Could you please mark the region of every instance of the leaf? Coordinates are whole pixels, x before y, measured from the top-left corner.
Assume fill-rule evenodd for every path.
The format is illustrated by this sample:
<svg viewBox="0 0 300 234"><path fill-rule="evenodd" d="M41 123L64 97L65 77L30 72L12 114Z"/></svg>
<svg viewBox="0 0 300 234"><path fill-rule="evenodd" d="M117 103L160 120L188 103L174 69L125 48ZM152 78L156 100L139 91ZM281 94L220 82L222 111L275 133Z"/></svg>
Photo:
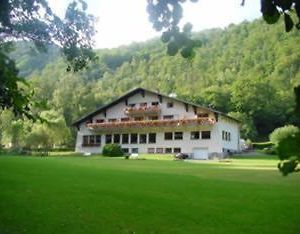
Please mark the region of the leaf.
<svg viewBox="0 0 300 234"><path fill-rule="evenodd" d="M169 42L170 38L171 38L172 34L170 31L167 31L163 32L163 33L161 37L162 42L166 43Z"/></svg>
<svg viewBox="0 0 300 234"><path fill-rule="evenodd" d="M192 29L193 25L190 23L186 23L183 28L183 31L186 33L190 33Z"/></svg>
<svg viewBox="0 0 300 234"><path fill-rule="evenodd" d="M186 47L182 49L181 52L182 57L186 58L190 58L191 57L193 52L193 48L191 47Z"/></svg>
<svg viewBox="0 0 300 234"><path fill-rule="evenodd" d="M279 20L280 16L280 14L278 10L274 4L269 0L261 0L261 11L263 15L264 20L269 24L273 24L277 22Z"/></svg>
<svg viewBox="0 0 300 234"><path fill-rule="evenodd" d="M290 16L290 15L285 13L284 15L285 27L286 32L290 32L292 29L294 25L293 21Z"/></svg>
<svg viewBox="0 0 300 234"><path fill-rule="evenodd" d="M179 48L178 48L177 44L173 41L169 43L167 47L167 51L168 55L173 56L177 54Z"/></svg>

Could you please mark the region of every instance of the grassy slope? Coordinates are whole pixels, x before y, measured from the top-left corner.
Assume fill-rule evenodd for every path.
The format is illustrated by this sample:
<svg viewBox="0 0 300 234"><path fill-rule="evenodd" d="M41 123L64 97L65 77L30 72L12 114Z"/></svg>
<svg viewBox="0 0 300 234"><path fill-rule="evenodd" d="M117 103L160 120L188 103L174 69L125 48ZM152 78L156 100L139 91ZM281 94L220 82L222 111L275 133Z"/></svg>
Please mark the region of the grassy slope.
<svg viewBox="0 0 300 234"><path fill-rule="evenodd" d="M188 163L177 161L134 160L125 160L96 157L85 158L81 157L51 157L45 158L23 157L0 157L0 233L134 233L273 233L298 233L300 225L299 219L300 197L300 176L295 174L286 178L282 177L275 168L276 160L235 159L229 162L219 163ZM250 165L248 170L240 169L239 165Z"/></svg>

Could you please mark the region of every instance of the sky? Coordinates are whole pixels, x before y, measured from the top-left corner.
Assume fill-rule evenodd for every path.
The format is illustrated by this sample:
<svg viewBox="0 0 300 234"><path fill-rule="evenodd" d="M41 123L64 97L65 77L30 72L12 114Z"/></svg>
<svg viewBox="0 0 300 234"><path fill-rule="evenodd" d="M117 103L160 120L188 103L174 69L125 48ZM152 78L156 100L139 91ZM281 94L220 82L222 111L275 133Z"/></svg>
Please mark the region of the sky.
<svg viewBox="0 0 300 234"><path fill-rule="evenodd" d="M160 36L161 33L155 31L148 19L148 14L146 10L147 0L85 0L88 4L88 12L99 18L96 27L97 33L95 37L95 48L112 48L129 44L133 42L138 42L145 41L154 37ZM187 22L193 23L193 31L200 31L206 29L219 27L223 28L232 23L236 24L246 20L250 21L261 16L260 9L260 0L246 0L245 6L241 6L242 0L198 0L197 4L188 1L183 4L184 10L181 25ZM49 5L59 16L63 17L66 7L71 0L49 0Z"/></svg>

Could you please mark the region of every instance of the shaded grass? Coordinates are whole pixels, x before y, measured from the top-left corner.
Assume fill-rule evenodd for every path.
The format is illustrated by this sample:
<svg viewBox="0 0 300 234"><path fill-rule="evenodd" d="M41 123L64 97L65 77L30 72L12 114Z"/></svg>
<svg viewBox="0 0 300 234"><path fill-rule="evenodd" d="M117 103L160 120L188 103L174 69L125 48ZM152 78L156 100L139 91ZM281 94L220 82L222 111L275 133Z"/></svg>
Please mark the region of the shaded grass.
<svg viewBox="0 0 300 234"><path fill-rule="evenodd" d="M231 169L226 162L202 163L187 163L180 161L134 160L124 160L100 157L68 157L39 158L35 157L0 157L0 233L182 233L295 233L299 232L300 178L296 173L288 177L282 177L277 170L251 170ZM258 160L248 159L256 165L276 165L276 160ZM242 163L244 159L233 159L232 166Z"/></svg>

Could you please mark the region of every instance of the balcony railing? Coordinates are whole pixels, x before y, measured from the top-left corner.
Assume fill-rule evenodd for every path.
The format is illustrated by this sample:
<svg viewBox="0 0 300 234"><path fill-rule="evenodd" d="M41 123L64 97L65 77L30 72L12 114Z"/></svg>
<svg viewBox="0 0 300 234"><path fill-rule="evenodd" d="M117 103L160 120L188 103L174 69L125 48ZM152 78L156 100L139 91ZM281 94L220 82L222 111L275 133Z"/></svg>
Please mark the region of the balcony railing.
<svg viewBox="0 0 300 234"><path fill-rule="evenodd" d="M215 124L215 120L213 119L205 118L207 119L200 118L202 119L196 118L194 119L183 119L161 120L151 120L137 121L115 122L93 123L87 124L87 128L94 130L99 129L115 129L132 128L136 128L155 127L173 127L188 126L207 125L211 125Z"/></svg>
<svg viewBox="0 0 300 234"><path fill-rule="evenodd" d="M160 106L146 106L142 107L129 107L125 108L124 113L129 116L140 115L144 115L155 114L155 115L159 114L161 110Z"/></svg>

